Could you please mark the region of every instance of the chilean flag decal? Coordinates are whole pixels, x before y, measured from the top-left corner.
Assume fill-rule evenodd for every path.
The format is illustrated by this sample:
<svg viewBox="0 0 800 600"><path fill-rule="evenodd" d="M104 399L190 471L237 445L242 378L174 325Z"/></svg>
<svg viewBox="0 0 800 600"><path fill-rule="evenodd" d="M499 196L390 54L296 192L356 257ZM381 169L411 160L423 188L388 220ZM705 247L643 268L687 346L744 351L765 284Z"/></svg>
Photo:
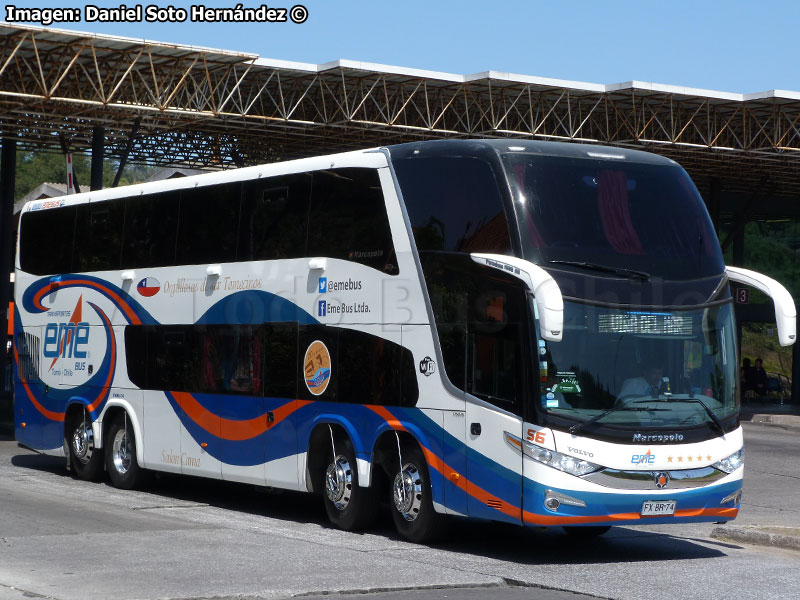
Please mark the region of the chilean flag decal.
<svg viewBox="0 0 800 600"><path fill-rule="evenodd" d="M151 297L160 291L160 282L156 279L152 277L146 277L140 281L137 285L137 290L139 294L145 297Z"/></svg>

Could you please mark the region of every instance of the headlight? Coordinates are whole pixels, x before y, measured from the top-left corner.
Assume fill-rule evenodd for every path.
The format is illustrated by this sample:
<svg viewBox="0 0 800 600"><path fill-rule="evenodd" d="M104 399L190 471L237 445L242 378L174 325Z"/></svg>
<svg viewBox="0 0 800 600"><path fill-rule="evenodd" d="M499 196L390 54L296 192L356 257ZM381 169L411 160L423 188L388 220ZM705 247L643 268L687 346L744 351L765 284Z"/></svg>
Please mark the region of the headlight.
<svg viewBox="0 0 800 600"><path fill-rule="evenodd" d="M581 476L601 469L602 467L593 463L533 445L526 441L523 441L523 453L527 456L534 460L575 476Z"/></svg>
<svg viewBox="0 0 800 600"><path fill-rule="evenodd" d="M723 459L712 465L713 467L726 473L731 473L743 466L744 456L744 446L740 450L724 459Z"/></svg>

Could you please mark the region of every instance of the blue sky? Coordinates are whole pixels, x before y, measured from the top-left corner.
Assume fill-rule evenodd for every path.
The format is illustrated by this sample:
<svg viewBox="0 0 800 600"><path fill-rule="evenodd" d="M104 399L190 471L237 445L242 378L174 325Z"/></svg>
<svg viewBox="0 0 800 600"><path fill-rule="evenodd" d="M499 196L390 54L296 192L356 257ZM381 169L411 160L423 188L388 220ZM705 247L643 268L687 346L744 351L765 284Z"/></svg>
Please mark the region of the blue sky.
<svg viewBox="0 0 800 600"><path fill-rule="evenodd" d="M346 59L462 74L491 70L594 83L612 83L634 80L741 93L778 89L800 91L799 43L800 2L787 0L729 1L693 0L570 0L555 1L527 0L464 1L438 0L323 0L241 0L245 7L269 6L289 8L300 1L308 8L309 18L304 24L284 23L280 24L120 23L63 23L55 27L256 53L261 57L315 63ZM17 1L19 7L85 7L87 2ZM138 2L126 0L126 6L155 4L185 7L200 2ZM207 1L206 7L236 6L236 2ZM97 2L96 6L117 7L123 2Z"/></svg>

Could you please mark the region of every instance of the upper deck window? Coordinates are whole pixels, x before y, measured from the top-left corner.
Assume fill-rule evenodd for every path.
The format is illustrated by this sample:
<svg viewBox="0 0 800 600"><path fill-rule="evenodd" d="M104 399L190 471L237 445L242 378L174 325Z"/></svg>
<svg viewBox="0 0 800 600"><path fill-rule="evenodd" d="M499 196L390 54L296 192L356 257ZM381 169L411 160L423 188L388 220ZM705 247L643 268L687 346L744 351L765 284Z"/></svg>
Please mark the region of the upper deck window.
<svg viewBox="0 0 800 600"><path fill-rule="evenodd" d="M534 262L544 264L550 261L585 261L612 267L636 269L667 279L691 279L723 273L724 265L715 233L703 201L687 174L678 166L646 164L631 162L513 154L506 154L503 158L518 209L524 257Z"/></svg>
<svg viewBox="0 0 800 600"><path fill-rule="evenodd" d="M37 275L186 265L323 256L356 262L392 275L399 273L385 202L377 170L365 168L343 168L184 189L57 208L28 211L22 215L20 230L20 265L23 270Z"/></svg>
<svg viewBox="0 0 800 600"><path fill-rule="evenodd" d="M481 159L470 157L420 157L397 160L393 163L410 220L418 251L490 252L508 255L511 251L511 246L508 225L502 202L497 180L490 165Z"/></svg>
<svg viewBox="0 0 800 600"><path fill-rule="evenodd" d="M388 274L399 273L385 203L377 170L358 168L344 168L314 173L308 222L308 256L323 256L353 261L371 267Z"/></svg>

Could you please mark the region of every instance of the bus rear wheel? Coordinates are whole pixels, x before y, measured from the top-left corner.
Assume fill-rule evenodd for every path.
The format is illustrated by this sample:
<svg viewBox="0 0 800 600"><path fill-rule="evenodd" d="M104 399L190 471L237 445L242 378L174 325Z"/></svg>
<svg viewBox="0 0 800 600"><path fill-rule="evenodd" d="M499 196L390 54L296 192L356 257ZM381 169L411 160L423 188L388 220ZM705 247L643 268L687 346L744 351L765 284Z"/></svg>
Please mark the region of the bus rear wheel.
<svg viewBox="0 0 800 600"><path fill-rule="evenodd" d="M102 452L95 447L93 430L90 415L84 410L74 413L65 429L66 444L69 450L70 465L79 478L88 481L97 481L102 473Z"/></svg>
<svg viewBox="0 0 800 600"><path fill-rule="evenodd" d="M426 462L422 453L416 445L409 445L402 451L402 469L399 462L394 466L394 475L391 479L391 495L390 504L392 517L396 528L400 535L411 542L422 543L434 540L441 532L444 518L433 509L431 482Z"/></svg>
<svg viewBox="0 0 800 600"><path fill-rule="evenodd" d="M105 461L110 480L115 487L122 489L134 489L141 484L143 477L143 470L138 464L136 456L136 441L132 426L125 413L116 414L109 427L105 447Z"/></svg>
<svg viewBox="0 0 800 600"><path fill-rule="evenodd" d="M338 441L335 445L335 456L331 457L323 474L322 490L326 512L330 522L337 528L350 531L361 530L372 524L376 513L376 502L374 501L372 488L359 486L357 466L354 450L350 441L347 439Z"/></svg>

